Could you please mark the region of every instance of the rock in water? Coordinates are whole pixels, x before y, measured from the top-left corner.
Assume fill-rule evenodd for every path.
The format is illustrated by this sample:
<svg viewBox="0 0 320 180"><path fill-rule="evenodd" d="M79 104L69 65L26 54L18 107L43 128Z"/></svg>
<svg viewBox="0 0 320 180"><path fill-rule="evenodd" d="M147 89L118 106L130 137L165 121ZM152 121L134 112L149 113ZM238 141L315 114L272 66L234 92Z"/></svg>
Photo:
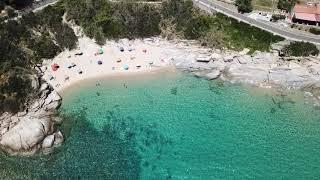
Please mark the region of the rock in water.
<svg viewBox="0 0 320 180"><path fill-rule="evenodd" d="M43 140L42 144L42 148L51 148L53 145L55 140L55 136L54 135L50 135L48 136Z"/></svg>
<svg viewBox="0 0 320 180"><path fill-rule="evenodd" d="M35 100L26 110L25 112L20 112L16 114L3 113L0 117L0 148L12 155L19 154L25 155L29 155L33 154L42 148L46 149L54 147L57 144L61 144L63 140L62 132L56 130L54 125L61 122L60 118L54 116L54 115L61 104L61 98L57 92L52 89L47 83L43 83L42 85L38 87L39 91L39 99Z"/></svg>

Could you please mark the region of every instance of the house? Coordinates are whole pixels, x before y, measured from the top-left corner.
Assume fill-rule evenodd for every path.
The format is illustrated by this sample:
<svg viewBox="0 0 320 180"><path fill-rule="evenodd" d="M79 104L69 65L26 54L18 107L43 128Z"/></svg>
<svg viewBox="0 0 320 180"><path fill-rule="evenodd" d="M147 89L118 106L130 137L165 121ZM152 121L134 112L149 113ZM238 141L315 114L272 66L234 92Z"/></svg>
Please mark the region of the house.
<svg viewBox="0 0 320 180"><path fill-rule="evenodd" d="M318 3L313 3L301 4L297 3L292 10L289 17L293 23L300 23L312 25L318 25L320 22L320 4Z"/></svg>

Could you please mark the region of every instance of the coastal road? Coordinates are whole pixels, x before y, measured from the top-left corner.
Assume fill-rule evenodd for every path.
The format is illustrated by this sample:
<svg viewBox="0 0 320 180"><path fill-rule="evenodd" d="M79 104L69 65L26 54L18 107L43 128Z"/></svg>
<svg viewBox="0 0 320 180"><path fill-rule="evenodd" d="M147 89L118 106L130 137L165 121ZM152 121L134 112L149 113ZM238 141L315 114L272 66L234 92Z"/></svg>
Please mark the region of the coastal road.
<svg viewBox="0 0 320 180"><path fill-rule="evenodd" d="M275 25L271 25L270 23L266 22L258 21L237 12L236 8L231 8L230 5L228 6L221 2L214 0L194 0L194 4L198 6L202 9L207 10L210 14L212 10L213 11L219 12L237 20L246 23L274 34L274 35L278 35L287 39L297 41L302 41L320 44L320 37L310 34L301 34L288 28L283 27Z"/></svg>
<svg viewBox="0 0 320 180"><path fill-rule="evenodd" d="M209 12L214 11L222 13L230 17L251 25L269 32L280 36L290 40L299 41L304 41L313 43L320 44L320 37L310 34L306 34L300 33L289 28L282 27L275 24L270 23L266 22L258 21L237 12L236 8L232 7L229 5L219 1L215 0L193 0L195 5L196 5L203 9L208 11ZM23 13L31 12L32 11L34 12L54 3L58 2L60 0L42 0L41 2L35 3L30 7L27 8L23 10Z"/></svg>
<svg viewBox="0 0 320 180"><path fill-rule="evenodd" d="M34 2L31 6L27 7L20 11L24 14L32 11L35 12L46 7L47 6L57 3L60 0L43 0L39 2Z"/></svg>

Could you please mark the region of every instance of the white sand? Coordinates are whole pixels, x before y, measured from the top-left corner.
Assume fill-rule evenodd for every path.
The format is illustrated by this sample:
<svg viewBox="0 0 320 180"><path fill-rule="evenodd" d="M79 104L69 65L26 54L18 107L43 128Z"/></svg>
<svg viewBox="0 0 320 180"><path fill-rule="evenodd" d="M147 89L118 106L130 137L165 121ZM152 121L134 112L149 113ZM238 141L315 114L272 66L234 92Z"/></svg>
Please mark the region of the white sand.
<svg viewBox="0 0 320 180"><path fill-rule="evenodd" d="M88 38L79 38L79 45L78 49L71 51L65 51L60 54L51 61L44 62L42 69L46 69L43 78L48 82L59 92L75 83L76 83L82 80L111 75L137 73L144 72L149 72L164 68L165 67L169 67L170 62L170 58L167 53L163 53L164 51L159 46L155 46L154 43L145 43L148 41L136 40L132 41L124 40L117 42L107 42L107 44L101 47L93 42L95 41ZM60 67L57 71L53 71L50 66L56 62ZM103 49L104 53L100 55L94 55L98 52L99 48ZM82 52L84 54L78 57L74 54ZM70 68L68 68L73 62L77 66ZM127 70L123 69L126 64L130 68ZM124 52L120 52L120 47L124 47ZM103 65L98 65L98 61L102 61ZM137 65L142 66L137 69ZM84 72L79 75L79 71ZM130 53L129 48L133 49ZM147 52L143 52L143 50L147 50ZM149 63L153 61L153 65ZM121 63L116 61L121 60ZM50 80L50 77L55 78Z"/></svg>

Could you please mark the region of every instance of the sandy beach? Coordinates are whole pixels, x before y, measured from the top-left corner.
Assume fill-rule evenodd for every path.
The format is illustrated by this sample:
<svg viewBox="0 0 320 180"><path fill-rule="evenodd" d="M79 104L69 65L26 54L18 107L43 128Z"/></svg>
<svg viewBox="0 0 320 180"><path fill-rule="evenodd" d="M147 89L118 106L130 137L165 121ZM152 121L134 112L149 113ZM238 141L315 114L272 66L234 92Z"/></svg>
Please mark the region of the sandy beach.
<svg viewBox="0 0 320 180"><path fill-rule="evenodd" d="M136 40L132 41L126 40L120 40L119 42L109 41L103 46L99 46L91 39L85 37L83 38L79 38L79 44L77 50L67 51L67 50L61 53L52 60L46 61L43 65L44 74L43 78L59 92L72 85L83 80L106 76L123 75L129 75L135 73L144 73L156 71L170 66L170 57L162 53L161 47L155 46L144 42L149 40Z"/></svg>

